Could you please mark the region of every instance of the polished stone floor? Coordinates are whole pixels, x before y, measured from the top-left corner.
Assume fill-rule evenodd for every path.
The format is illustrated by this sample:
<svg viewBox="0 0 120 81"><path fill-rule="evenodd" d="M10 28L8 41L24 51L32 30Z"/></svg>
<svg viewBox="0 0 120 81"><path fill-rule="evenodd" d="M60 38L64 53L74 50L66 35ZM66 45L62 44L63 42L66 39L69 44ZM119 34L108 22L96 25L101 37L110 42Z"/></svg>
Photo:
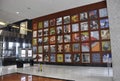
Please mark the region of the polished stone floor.
<svg viewBox="0 0 120 81"><path fill-rule="evenodd" d="M112 68L102 67L96 67L80 66L68 66L52 65L42 65L42 71L41 73L40 68L38 64L33 65L35 66L30 67L29 64L25 64L23 68L16 68L16 65L12 66L1 66L0 69L0 75L3 75L17 72L19 73L23 73L33 75L48 77L54 78L65 79L79 81L112 81L113 73Z"/></svg>

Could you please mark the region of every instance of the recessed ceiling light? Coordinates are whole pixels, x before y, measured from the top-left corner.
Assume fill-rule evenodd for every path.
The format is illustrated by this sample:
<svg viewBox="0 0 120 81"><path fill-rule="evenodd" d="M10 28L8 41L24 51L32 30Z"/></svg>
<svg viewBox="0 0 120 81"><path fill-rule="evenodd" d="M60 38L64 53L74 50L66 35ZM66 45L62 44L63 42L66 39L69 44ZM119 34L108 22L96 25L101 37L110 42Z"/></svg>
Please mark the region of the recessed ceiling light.
<svg viewBox="0 0 120 81"><path fill-rule="evenodd" d="M16 12L16 14L19 14L21 12Z"/></svg>

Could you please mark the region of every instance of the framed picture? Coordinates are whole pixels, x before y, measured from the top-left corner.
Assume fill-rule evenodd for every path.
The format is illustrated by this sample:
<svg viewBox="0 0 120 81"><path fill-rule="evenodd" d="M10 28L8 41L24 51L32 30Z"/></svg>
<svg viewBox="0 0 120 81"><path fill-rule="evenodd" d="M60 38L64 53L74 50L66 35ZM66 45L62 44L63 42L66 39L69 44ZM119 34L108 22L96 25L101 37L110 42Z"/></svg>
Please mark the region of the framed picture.
<svg viewBox="0 0 120 81"><path fill-rule="evenodd" d="M79 42L80 41L80 37L79 33L73 33L72 36L72 42Z"/></svg>
<svg viewBox="0 0 120 81"><path fill-rule="evenodd" d="M100 42L91 42L91 51L100 51Z"/></svg>
<svg viewBox="0 0 120 81"><path fill-rule="evenodd" d="M83 20L87 20L88 19L88 15L87 12L82 12L84 13L80 13L80 20L82 21Z"/></svg>
<svg viewBox="0 0 120 81"><path fill-rule="evenodd" d="M49 25L49 23L47 19L45 22L44 20L44 28L48 27Z"/></svg>
<svg viewBox="0 0 120 81"><path fill-rule="evenodd" d="M21 49L21 57L26 57L27 56L27 52L26 49Z"/></svg>
<svg viewBox="0 0 120 81"><path fill-rule="evenodd" d="M43 47L42 46L38 46L38 53L43 53Z"/></svg>
<svg viewBox="0 0 120 81"><path fill-rule="evenodd" d="M57 25L61 25L62 23L62 17L60 17L56 19L56 23Z"/></svg>
<svg viewBox="0 0 120 81"><path fill-rule="evenodd" d="M58 52L63 52L63 45L61 44L62 45L58 45Z"/></svg>
<svg viewBox="0 0 120 81"><path fill-rule="evenodd" d="M57 54L57 62L63 62L63 54Z"/></svg>
<svg viewBox="0 0 120 81"><path fill-rule="evenodd" d="M87 32L82 32L81 35L81 39L82 43L84 41L89 41L89 33Z"/></svg>
<svg viewBox="0 0 120 81"><path fill-rule="evenodd" d="M100 63L101 61L100 53L92 53L92 63Z"/></svg>
<svg viewBox="0 0 120 81"><path fill-rule="evenodd" d="M38 37L44 36L43 35L43 34L42 30L38 30Z"/></svg>
<svg viewBox="0 0 120 81"><path fill-rule="evenodd" d="M38 25L38 29L44 28L43 27L43 22L39 22Z"/></svg>
<svg viewBox="0 0 120 81"><path fill-rule="evenodd" d="M99 15L100 17L104 17L108 16L107 8L101 8L103 9L99 9Z"/></svg>
<svg viewBox="0 0 120 81"><path fill-rule="evenodd" d="M79 24L72 24L72 32L78 32L79 30Z"/></svg>
<svg viewBox="0 0 120 81"><path fill-rule="evenodd" d="M89 52L90 50L90 44L85 42L86 43L82 43L82 52Z"/></svg>
<svg viewBox="0 0 120 81"><path fill-rule="evenodd" d="M37 40L38 39L34 38L32 40L32 45L37 45Z"/></svg>
<svg viewBox="0 0 120 81"><path fill-rule="evenodd" d="M67 34L71 32L71 29L70 24L68 25L64 25L64 33L68 33Z"/></svg>
<svg viewBox="0 0 120 81"><path fill-rule="evenodd" d="M33 54L33 57L34 61L37 61L37 54Z"/></svg>
<svg viewBox="0 0 120 81"><path fill-rule="evenodd" d="M101 30L101 36L102 40L106 39L110 39L110 35L109 30Z"/></svg>
<svg viewBox="0 0 120 81"><path fill-rule="evenodd" d="M38 38L38 45L42 45L43 41L43 39L42 38Z"/></svg>
<svg viewBox="0 0 120 81"><path fill-rule="evenodd" d="M55 26L55 19L51 19L50 22L50 26Z"/></svg>
<svg viewBox="0 0 120 81"><path fill-rule="evenodd" d="M38 54L38 61L41 62L43 61L43 54Z"/></svg>
<svg viewBox="0 0 120 81"><path fill-rule="evenodd" d="M33 54L36 54L37 52L37 47L35 46L33 46Z"/></svg>
<svg viewBox="0 0 120 81"><path fill-rule="evenodd" d="M37 37L37 31L33 31L33 37Z"/></svg>
<svg viewBox="0 0 120 81"><path fill-rule="evenodd" d="M65 62L72 62L72 58L71 60L72 56L71 54L65 54Z"/></svg>
<svg viewBox="0 0 120 81"><path fill-rule="evenodd" d="M90 54L88 53L82 53L82 63L90 63Z"/></svg>
<svg viewBox="0 0 120 81"><path fill-rule="evenodd" d="M48 41L48 37L44 37L43 43L46 44L48 44L49 40Z"/></svg>
<svg viewBox="0 0 120 81"><path fill-rule="evenodd" d="M112 61L112 57L111 53L103 53L102 56L102 62L105 63L109 63L107 62L111 63Z"/></svg>
<svg viewBox="0 0 120 81"><path fill-rule="evenodd" d="M71 49L70 44L65 44L64 47L64 52L71 52Z"/></svg>
<svg viewBox="0 0 120 81"><path fill-rule="evenodd" d="M73 44L72 45L72 51L75 52L80 52L80 44L79 43L75 43Z"/></svg>
<svg viewBox="0 0 120 81"><path fill-rule="evenodd" d="M49 49L48 45L45 45L44 48L44 53L46 53L50 50Z"/></svg>
<svg viewBox="0 0 120 81"><path fill-rule="evenodd" d="M61 35L57 36L57 43L63 43L63 37L64 36Z"/></svg>
<svg viewBox="0 0 120 81"><path fill-rule="evenodd" d="M90 34L91 37L90 38L92 41L97 40L99 40L99 32L97 31L91 31Z"/></svg>
<svg viewBox="0 0 120 81"><path fill-rule="evenodd" d="M50 62L56 62L56 54L50 54Z"/></svg>
<svg viewBox="0 0 120 81"><path fill-rule="evenodd" d="M48 29L44 29L44 34L43 32L44 36L48 36Z"/></svg>
<svg viewBox="0 0 120 81"><path fill-rule="evenodd" d="M50 44L55 44L56 42L56 38L55 37L57 36L50 36Z"/></svg>
<svg viewBox="0 0 120 81"><path fill-rule="evenodd" d="M72 55L74 55L73 58L73 62L77 62L75 63L80 62L80 54L78 53L74 54Z"/></svg>
<svg viewBox="0 0 120 81"><path fill-rule="evenodd" d="M98 29L98 20L92 20L94 21L90 21L90 28L91 30Z"/></svg>
<svg viewBox="0 0 120 81"><path fill-rule="evenodd" d="M64 24L66 24L70 23L70 16L64 16Z"/></svg>
<svg viewBox="0 0 120 81"><path fill-rule="evenodd" d="M64 35L64 42L66 43L71 41L71 39L70 35Z"/></svg>
<svg viewBox="0 0 120 81"><path fill-rule="evenodd" d="M78 14L74 14L76 15L72 15L71 18L71 22L78 22L79 21L79 17Z"/></svg>
<svg viewBox="0 0 120 81"><path fill-rule="evenodd" d="M88 22L84 22L80 23L81 28L80 26L81 30L81 31L85 31L88 30Z"/></svg>
<svg viewBox="0 0 120 81"><path fill-rule="evenodd" d="M108 28L109 26L109 22L108 18L104 19L101 19L100 22L100 27L103 28Z"/></svg>
<svg viewBox="0 0 120 81"><path fill-rule="evenodd" d="M98 14L97 10L91 10L93 11L89 11L89 17L90 19L94 19L98 18Z"/></svg>
<svg viewBox="0 0 120 81"><path fill-rule="evenodd" d="M62 26L58 26L57 29L57 34L61 35L63 33Z"/></svg>
<svg viewBox="0 0 120 81"><path fill-rule="evenodd" d="M52 52L52 53L56 52L56 46L54 45L50 45L50 52Z"/></svg>
<svg viewBox="0 0 120 81"><path fill-rule="evenodd" d="M37 30L37 23L33 23L33 30Z"/></svg>
<svg viewBox="0 0 120 81"><path fill-rule="evenodd" d="M50 55L46 54L44 56L44 62L49 62L49 56Z"/></svg>
<svg viewBox="0 0 120 81"><path fill-rule="evenodd" d="M55 35L55 28L53 27L51 28L50 29L50 35Z"/></svg>
<svg viewBox="0 0 120 81"><path fill-rule="evenodd" d="M102 44L102 51L110 51L111 49L110 41L103 41Z"/></svg>

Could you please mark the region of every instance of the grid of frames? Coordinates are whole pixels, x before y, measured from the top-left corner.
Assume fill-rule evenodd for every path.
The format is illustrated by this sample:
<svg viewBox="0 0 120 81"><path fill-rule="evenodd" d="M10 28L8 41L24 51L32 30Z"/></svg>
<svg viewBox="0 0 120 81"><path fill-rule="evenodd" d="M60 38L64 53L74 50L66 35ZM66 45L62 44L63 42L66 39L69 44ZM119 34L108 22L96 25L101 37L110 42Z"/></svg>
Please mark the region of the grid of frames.
<svg viewBox="0 0 120 81"><path fill-rule="evenodd" d="M37 58L37 60L35 61L44 62L65 63L80 63L78 64L87 63L105 63L109 60L106 58L110 58L111 60L111 49L110 40L109 23L107 9L106 7L102 8L96 9L80 12L76 13L71 15L72 14L69 14L55 18L50 19L37 22L38 23L33 23L33 37L32 41L33 49L33 58Z"/></svg>

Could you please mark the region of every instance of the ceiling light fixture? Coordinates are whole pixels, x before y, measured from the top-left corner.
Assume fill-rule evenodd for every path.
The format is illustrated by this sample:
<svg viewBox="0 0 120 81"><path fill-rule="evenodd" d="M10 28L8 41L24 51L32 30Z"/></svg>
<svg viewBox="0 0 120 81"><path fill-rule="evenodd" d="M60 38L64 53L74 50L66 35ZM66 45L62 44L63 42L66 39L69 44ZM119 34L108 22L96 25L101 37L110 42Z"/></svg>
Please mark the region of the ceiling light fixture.
<svg viewBox="0 0 120 81"><path fill-rule="evenodd" d="M16 12L16 14L19 14L21 12Z"/></svg>
<svg viewBox="0 0 120 81"><path fill-rule="evenodd" d="M0 25L5 26L7 24L4 22L0 21Z"/></svg>

